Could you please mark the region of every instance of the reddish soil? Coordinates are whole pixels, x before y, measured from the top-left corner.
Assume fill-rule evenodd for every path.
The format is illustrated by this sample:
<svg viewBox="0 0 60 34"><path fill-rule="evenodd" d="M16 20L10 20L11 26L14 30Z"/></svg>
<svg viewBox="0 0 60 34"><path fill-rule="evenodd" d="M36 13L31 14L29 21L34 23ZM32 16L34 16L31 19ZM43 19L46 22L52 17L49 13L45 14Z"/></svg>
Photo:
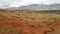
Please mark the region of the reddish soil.
<svg viewBox="0 0 60 34"><path fill-rule="evenodd" d="M40 28L38 24L40 23L34 23L30 24L19 21L18 18L6 17L2 16L2 18L0 15L0 29L1 27L0 31L1 29L0 34L9 34L7 33L12 34L10 33L14 34L15 31L15 34L46 34L46 32L51 32L53 30L49 28ZM11 29L13 31L11 32L10 32ZM45 25L44 23L43 25ZM18 33L17 31L18 29ZM42 26L42 23L41 24ZM4 31L4 29L5 29L5 30ZM9 30L9 29L10 29L10 30Z"/></svg>
<svg viewBox="0 0 60 34"><path fill-rule="evenodd" d="M20 16L12 16L10 17L3 14L1 15L0 13L0 34L46 34L50 32L53 32L54 30L54 28L52 27L56 26L55 22L45 22L47 21L41 22L30 22L26 21L26 22L18 19L21 19ZM58 25L58 24L57 23L57 25Z"/></svg>

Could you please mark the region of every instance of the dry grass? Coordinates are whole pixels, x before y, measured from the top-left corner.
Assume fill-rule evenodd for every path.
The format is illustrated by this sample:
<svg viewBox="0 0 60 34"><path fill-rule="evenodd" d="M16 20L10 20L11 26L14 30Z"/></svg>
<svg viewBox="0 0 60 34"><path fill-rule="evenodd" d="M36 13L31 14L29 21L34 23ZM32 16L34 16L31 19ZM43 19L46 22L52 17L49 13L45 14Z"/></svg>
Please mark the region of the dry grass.
<svg viewBox="0 0 60 34"><path fill-rule="evenodd" d="M11 13L8 13L8 12L2 12L0 11L0 34L57 34L58 33L59 34L59 31L57 29L59 29L59 27L58 26L60 26L60 21L59 20L60 20L60 16L51 16L51 15L46 15L46 14L39 14L39 13L35 13L33 12L33 13L29 13L29 12L23 12L23 13L21 13L19 12L19 13L18 12L16 13L16 12L13 12L13 13L11 12ZM55 31L56 33L54 33ZM57 32L58 31L58 32ZM50 33L49 32L50 32ZM53 32L53 33L52 33Z"/></svg>

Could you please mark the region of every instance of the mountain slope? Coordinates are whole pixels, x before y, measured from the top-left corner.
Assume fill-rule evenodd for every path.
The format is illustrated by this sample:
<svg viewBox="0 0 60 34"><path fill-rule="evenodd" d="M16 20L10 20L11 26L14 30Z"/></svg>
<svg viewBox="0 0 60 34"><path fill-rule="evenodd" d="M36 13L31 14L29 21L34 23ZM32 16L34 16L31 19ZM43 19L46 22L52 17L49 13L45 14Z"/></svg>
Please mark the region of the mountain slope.
<svg viewBox="0 0 60 34"><path fill-rule="evenodd" d="M30 5L18 7L14 7L10 8L7 9L13 9L11 10L16 9L28 10L60 10L60 4L52 4L48 5L42 4L32 4Z"/></svg>

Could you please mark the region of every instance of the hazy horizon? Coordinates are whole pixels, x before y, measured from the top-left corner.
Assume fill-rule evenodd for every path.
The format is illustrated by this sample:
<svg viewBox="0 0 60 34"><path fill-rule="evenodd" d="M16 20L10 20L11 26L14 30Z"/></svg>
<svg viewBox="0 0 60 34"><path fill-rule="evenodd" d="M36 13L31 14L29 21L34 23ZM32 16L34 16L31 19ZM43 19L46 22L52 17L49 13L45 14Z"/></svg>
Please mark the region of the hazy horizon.
<svg viewBox="0 0 60 34"><path fill-rule="evenodd" d="M60 3L60 0L0 0L0 8L12 7L18 7L26 5L35 4L51 4L56 3Z"/></svg>

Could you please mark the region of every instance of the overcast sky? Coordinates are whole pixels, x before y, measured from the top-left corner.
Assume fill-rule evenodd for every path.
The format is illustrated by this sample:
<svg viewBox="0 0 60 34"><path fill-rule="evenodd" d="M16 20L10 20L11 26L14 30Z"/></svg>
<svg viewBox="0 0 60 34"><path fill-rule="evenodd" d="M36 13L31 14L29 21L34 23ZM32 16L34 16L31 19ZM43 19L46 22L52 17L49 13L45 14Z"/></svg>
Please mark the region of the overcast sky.
<svg viewBox="0 0 60 34"><path fill-rule="evenodd" d="M0 8L9 6L10 7L17 7L26 5L35 4L49 4L56 3L60 3L60 0L0 0Z"/></svg>

